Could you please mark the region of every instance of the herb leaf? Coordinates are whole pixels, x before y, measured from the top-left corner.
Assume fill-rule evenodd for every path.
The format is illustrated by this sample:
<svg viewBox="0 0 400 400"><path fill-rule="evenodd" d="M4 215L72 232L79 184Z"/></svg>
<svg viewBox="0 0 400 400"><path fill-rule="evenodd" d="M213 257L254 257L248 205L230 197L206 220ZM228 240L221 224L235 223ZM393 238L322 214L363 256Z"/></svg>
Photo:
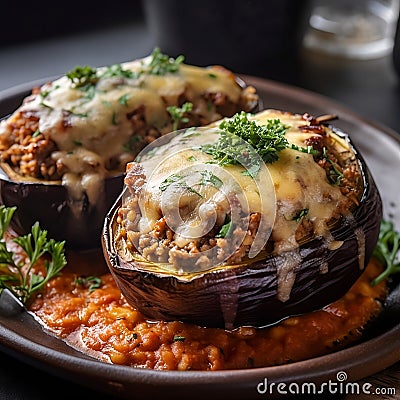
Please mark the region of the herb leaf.
<svg viewBox="0 0 400 400"><path fill-rule="evenodd" d="M99 78L97 76L97 72L96 68L93 68L89 66L76 66L73 70L69 71L66 75L76 87L83 87L87 85L92 85L96 84Z"/></svg>
<svg viewBox="0 0 400 400"><path fill-rule="evenodd" d="M288 147L289 143L285 137L287 126L283 125L278 119L272 120L268 120L266 125L257 125L255 121L250 121L246 112L235 114L233 118L222 121L219 127L221 131L217 142L211 145L205 145L201 146L201 150L217 159L220 165L239 164L243 165L246 169L245 173L255 178L261 166L260 156L264 162L271 163L278 159L278 152Z"/></svg>
<svg viewBox="0 0 400 400"><path fill-rule="evenodd" d="M201 171L201 176L202 176L201 180L199 184L202 185L206 186L207 185L211 185L217 188L220 188L223 184L222 180L217 176L212 173L212 172L208 170L203 170L205 171Z"/></svg>
<svg viewBox="0 0 400 400"><path fill-rule="evenodd" d="M400 261L399 257L400 245L400 233L395 230L392 222L384 220L382 220L377 244L373 254L384 266L385 270L371 282L372 285L376 285L393 274L400 273Z"/></svg>
<svg viewBox="0 0 400 400"><path fill-rule="evenodd" d="M304 217L305 218L308 214L309 212L309 209L307 208L305 208L301 210L291 219L294 220L298 223L300 223Z"/></svg>
<svg viewBox="0 0 400 400"><path fill-rule="evenodd" d="M322 156L330 165L330 167L327 176L330 184L335 186L339 186L341 182L344 177L342 172L338 169L337 165L328 157L327 152L327 150L324 146Z"/></svg>
<svg viewBox="0 0 400 400"><path fill-rule="evenodd" d="M232 229L232 222L230 216L227 214L225 218L224 224L221 228L219 232L214 236L217 238L224 238L228 236Z"/></svg>
<svg viewBox="0 0 400 400"><path fill-rule="evenodd" d="M286 132L289 127L285 125L278 119L268 119L265 125L259 125L254 121L250 121L248 113L243 111L236 114L231 118L222 121L219 126L221 130L218 141L211 145L205 145L201 146L201 150L211 155L216 159L220 165L239 164L243 165L246 169L243 174L255 177L261 168L260 158L266 163L272 163L278 160L280 152L287 148L311 154L317 154L319 153L310 146L303 148L289 143L285 136Z"/></svg>
<svg viewBox="0 0 400 400"><path fill-rule="evenodd" d="M182 107L175 106L171 106L167 107L167 112L170 114L173 121L173 131L177 130L180 124L189 122L189 118L185 116L185 114L191 112L193 107L193 104L189 102L185 102L182 106Z"/></svg>
<svg viewBox="0 0 400 400"><path fill-rule="evenodd" d="M184 56L180 55L175 59L165 54L161 53L160 49L157 46L152 53L152 58L148 66L148 73L154 75L165 75L168 73L174 73L178 72L180 64L184 61Z"/></svg>
<svg viewBox="0 0 400 400"><path fill-rule="evenodd" d="M178 174L172 174L166 178L160 185L160 187L159 187L162 192L166 190L171 185L175 185L188 191L198 195L198 196L203 197L200 193L186 183L183 176Z"/></svg>
<svg viewBox="0 0 400 400"><path fill-rule="evenodd" d="M27 256L28 262L21 262L14 252L8 250L6 241L4 237L12 216L15 211L16 207L7 208L1 205L0 210L0 290L7 288L18 298L25 304L33 294L42 288L50 279L58 274L67 263L64 252L64 246L65 242L57 242L53 239L47 240L47 231L41 229L38 222L33 225L30 233L26 235L14 238L13 241L20 246ZM33 268L40 258L46 255L50 257L44 261L46 273L40 274L34 273Z"/></svg>
<svg viewBox="0 0 400 400"><path fill-rule="evenodd" d="M101 287L102 283L101 278L96 276L90 276L86 277L82 276L80 276L75 279L76 284L80 285L89 289L89 293L91 293L95 290Z"/></svg>
<svg viewBox="0 0 400 400"><path fill-rule="evenodd" d="M126 69L125 70L121 64L115 64L106 68L102 73L99 78L123 77L126 78L133 79L137 78L140 73L131 71L131 70Z"/></svg>

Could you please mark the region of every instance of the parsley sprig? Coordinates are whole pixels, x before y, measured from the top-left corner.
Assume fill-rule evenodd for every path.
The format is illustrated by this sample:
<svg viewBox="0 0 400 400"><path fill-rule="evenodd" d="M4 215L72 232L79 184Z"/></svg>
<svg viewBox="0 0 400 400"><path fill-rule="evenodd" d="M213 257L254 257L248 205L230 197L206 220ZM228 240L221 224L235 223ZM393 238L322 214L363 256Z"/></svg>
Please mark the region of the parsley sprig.
<svg viewBox="0 0 400 400"><path fill-rule="evenodd" d="M393 274L400 273L400 233L395 230L392 222L384 220L381 221L380 231L377 244L373 254L384 266L385 270L371 282L372 285L376 285Z"/></svg>
<svg viewBox="0 0 400 400"><path fill-rule="evenodd" d="M201 146L201 150L213 156L214 159L218 160L219 165L240 164L246 168L246 174L255 177L261 168L261 160L267 163L273 163L279 159L279 153L283 150L289 148L299 151L312 154L318 154L311 146L304 148L289 143L285 136L288 126L284 124L278 119L268 119L265 125L258 125L255 121L251 121L248 113L243 111L236 114L231 118L222 121L219 126L221 131L217 142L211 145L205 145Z"/></svg>
<svg viewBox="0 0 400 400"><path fill-rule="evenodd" d="M27 256L27 260L23 259L7 248L7 243L4 236L15 211L17 207L5 207L3 204L0 208L0 291L4 289L9 289L24 305L29 300L31 296L42 288L48 281L59 273L67 263L64 252L64 242L57 242L53 239L47 239L47 230L42 230L37 222L31 227L31 232L23 236L14 237L13 241L20 246ZM45 274L37 273L33 270L36 263L44 256Z"/></svg>

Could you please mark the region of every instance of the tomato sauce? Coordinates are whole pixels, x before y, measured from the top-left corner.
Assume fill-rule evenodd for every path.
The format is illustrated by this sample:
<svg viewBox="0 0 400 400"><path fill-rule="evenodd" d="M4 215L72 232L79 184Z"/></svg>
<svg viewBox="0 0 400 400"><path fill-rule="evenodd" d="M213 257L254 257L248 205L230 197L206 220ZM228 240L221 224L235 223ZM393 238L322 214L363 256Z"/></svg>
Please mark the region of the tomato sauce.
<svg viewBox="0 0 400 400"><path fill-rule="evenodd" d="M127 303L110 274L103 273L99 287L91 289L89 284L82 284L79 273L72 272L79 269L79 264L70 269L68 265L61 274L50 281L44 291L29 304L30 311L40 319L47 330L80 351L109 363L161 370L216 370L261 367L285 364L307 359L336 351L361 338L361 332L382 309L381 301L386 295L385 281L373 287L369 282L381 272L382 268L373 258L363 274L344 297L320 310L299 316L291 317L273 326L260 329L244 327L231 331L215 328L209 328L176 321L151 321Z"/></svg>

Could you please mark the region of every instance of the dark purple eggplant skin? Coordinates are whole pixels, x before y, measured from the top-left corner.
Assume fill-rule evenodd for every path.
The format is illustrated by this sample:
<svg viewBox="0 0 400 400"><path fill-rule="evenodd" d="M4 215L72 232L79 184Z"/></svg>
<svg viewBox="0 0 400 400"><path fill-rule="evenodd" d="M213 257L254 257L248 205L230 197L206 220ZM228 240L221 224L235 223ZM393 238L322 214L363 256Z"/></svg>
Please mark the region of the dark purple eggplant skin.
<svg viewBox="0 0 400 400"><path fill-rule="evenodd" d="M10 207L17 207L10 224L11 228L19 235L23 235L29 233L33 224L38 221L41 228L48 231L48 238L52 238L58 241L65 241L66 248L77 250L83 250L95 248L101 248L101 236L104 220L110 208L118 197L123 187L123 174L105 179L103 189L96 204L90 205L86 198L84 201L81 212L77 215L71 210L71 201L66 188L60 184L50 184L38 182L19 182L11 180L0 167L0 204Z"/></svg>
<svg viewBox="0 0 400 400"><path fill-rule="evenodd" d="M160 320L178 320L197 324L203 326L230 329L242 326L262 327L274 324L290 316L298 315L320 309L342 297L362 274L363 270L359 265L359 254L356 230L363 230L365 237L365 267L370 259L377 242L382 218L382 201L374 180L362 156L355 149L364 180L364 192L359 204L352 213L353 219L342 219L331 231L335 240L343 241L342 246L332 251L324 246L322 238L316 238L301 245L300 250L302 261L299 266L289 299L284 303L277 298L277 267L286 255L270 256L244 266L230 267L197 274L189 281L184 281L177 276L164 273L155 273L147 271L144 263L124 259L116 250L114 240L116 225L116 214L121 204L121 196L116 202L106 218L102 237L103 253L109 268L122 292L129 303L151 319ZM328 272L320 273L320 267L323 262L328 263Z"/></svg>

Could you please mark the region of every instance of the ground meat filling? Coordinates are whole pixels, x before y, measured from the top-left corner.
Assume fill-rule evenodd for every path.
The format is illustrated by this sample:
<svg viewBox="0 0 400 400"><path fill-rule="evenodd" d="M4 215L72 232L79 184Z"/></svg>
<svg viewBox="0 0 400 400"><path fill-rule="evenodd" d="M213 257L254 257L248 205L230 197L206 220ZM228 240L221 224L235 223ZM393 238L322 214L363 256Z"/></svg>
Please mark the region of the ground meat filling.
<svg viewBox="0 0 400 400"><path fill-rule="evenodd" d="M8 119L4 132L0 135L0 161L8 164L18 173L23 176L52 181L59 181L68 168L58 160L54 159L51 155L60 150L53 140L39 131L39 117L33 112L17 112ZM194 102L192 111L185 113L178 125L178 129L206 125L223 117L229 117L242 110L249 112L253 110L258 101L258 97L253 87L246 87L242 90L238 103L233 103L225 93L214 93L206 92L201 95L198 102ZM105 160L105 167L110 174L116 171L123 172L127 162L132 161L143 148L164 134L173 130L172 118L163 126L159 126L149 123L146 119L146 109L143 105L126 114L126 118L131 124L131 135L124 147L125 153L120 157L115 157ZM181 107L184 103L195 101L185 92L178 97L178 104L172 104L168 98L163 99L166 108L170 105ZM64 129L68 131L70 112L65 118ZM34 88L31 95L39 95L41 88Z"/></svg>
<svg viewBox="0 0 400 400"><path fill-rule="evenodd" d="M183 247L180 247L174 239L175 234L167 225L164 217L160 218L149 233L145 234L138 232L128 231L127 235L130 245L130 251L139 250L143 257L152 262L166 263L170 263L184 267L186 271L192 266L193 259L189 256L207 252L207 257L197 259L197 267L206 268L225 260L226 264L238 264L243 261L253 241L258 229L261 217L260 213L252 213L249 218L245 217L248 228L245 232L239 227L233 230L232 235L241 238L244 236L244 240L236 241L231 238L227 239L217 236L222 227L216 226L206 235L195 241L191 241Z"/></svg>

